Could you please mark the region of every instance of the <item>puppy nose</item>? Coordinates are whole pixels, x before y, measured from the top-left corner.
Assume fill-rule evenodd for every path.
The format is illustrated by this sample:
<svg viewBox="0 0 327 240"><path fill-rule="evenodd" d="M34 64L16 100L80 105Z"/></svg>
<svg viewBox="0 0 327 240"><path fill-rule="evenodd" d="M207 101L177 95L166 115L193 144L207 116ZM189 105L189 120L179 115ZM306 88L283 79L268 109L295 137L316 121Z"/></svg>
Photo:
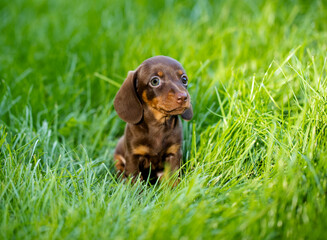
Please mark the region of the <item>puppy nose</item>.
<svg viewBox="0 0 327 240"><path fill-rule="evenodd" d="M186 101L188 97L187 94L188 93L183 92L179 92L177 95L177 103L181 104L182 103Z"/></svg>

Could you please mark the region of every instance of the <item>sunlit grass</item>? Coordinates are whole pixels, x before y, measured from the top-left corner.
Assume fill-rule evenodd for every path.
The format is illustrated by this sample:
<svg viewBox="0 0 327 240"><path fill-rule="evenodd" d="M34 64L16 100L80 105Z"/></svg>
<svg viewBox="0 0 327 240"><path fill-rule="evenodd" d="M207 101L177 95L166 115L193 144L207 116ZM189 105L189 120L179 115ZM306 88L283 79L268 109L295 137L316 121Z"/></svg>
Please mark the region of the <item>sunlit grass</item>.
<svg viewBox="0 0 327 240"><path fill-rule="evenodd" d="M326 7L324 1L165 1L28 1L0 2L0 234L0 239L100 239L281 239L323 239L326 234L327 218L326 201L327 181L327 78ZM115 178L112 155L118 139L123 133L124 125L113 109L113 98L129 70L133 70L145 59L155 55L168 55L180 61L190 77L190 92L195 114L192 121L183 123L184 136L182 177L179 185L173 189L167 184L151 186L141 183L133 184L123 183Z"/></svg>

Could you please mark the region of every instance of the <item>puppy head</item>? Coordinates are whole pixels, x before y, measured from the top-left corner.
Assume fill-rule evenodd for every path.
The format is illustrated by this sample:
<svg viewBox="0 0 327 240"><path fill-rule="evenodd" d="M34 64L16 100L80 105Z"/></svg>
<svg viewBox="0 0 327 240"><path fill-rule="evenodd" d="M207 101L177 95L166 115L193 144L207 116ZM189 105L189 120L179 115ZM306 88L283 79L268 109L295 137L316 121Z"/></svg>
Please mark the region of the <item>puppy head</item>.
<svg viewBox="0 0 327 240"><path fill-rule="evenodd" d="M114 101L114 107L118 114L124 121L135 124L141 121L144 107L147 107L152 110L165 116L170 115L181 115L183 119L190 120L193 116L193 112L190 100L190 96L187 90L188 78L183 68L179 62L169 57L163 56L156 56L146 60L134 71L129 72L127 77L117 94Z"/></svg>

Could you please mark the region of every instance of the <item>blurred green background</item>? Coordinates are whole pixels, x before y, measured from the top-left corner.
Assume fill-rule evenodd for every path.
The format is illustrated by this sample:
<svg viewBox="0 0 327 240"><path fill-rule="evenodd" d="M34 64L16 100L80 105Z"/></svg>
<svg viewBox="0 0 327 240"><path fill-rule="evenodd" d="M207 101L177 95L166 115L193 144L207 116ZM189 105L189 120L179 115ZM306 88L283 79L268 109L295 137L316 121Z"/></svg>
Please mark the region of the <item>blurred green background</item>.
<svg viewBox="0 0 327 240"><path fill-rule="evenodd" d="M42 238L61 239L65 238L200 239L205 238L240 239L272 239L277 238L306 239L323 239L327 222L326 201L327 178L326 141L326 89L327 9L325 1L265 1L261 0L231 1L141 1L14 0L2 1L0 3L0 181L0 238ZM166 55L181 61L190 79L189 87L195 114L193 120L184 124L184 161L182 183L174 190L165 185L152 187L139 183L133 186L115 181L112 156L118 138L123 134L124 124L117 116L113 108L113 98L129 70L133 70L144 60L155 55Z"/></svg>

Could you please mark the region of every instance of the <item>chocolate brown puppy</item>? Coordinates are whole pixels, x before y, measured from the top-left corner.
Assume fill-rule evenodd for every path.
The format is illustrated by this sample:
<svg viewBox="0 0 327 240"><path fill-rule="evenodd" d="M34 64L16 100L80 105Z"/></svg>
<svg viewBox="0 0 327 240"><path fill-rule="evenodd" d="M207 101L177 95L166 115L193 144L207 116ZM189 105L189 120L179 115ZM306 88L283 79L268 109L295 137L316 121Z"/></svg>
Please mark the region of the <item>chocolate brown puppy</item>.
<svg viewBox="0 0 327 240"><path fill-rule="evenodd" d="M182 124L178 116L179 115L186 120L190 120L193 116L193 112L189 94L187 90L188 78L185 71L179 62L169 57L163 56L156 56L146 60L134 71L130 71L118 92L114 101L114 107L120 118L126 122L125 132L119 141L116 148L114 157L117 171L127 177L129 176L134 177L140 175L142 179L150 179L150 183L155 183L163 174L166 167L172 172L178 171L181 165L182 151Z"/></svg>

